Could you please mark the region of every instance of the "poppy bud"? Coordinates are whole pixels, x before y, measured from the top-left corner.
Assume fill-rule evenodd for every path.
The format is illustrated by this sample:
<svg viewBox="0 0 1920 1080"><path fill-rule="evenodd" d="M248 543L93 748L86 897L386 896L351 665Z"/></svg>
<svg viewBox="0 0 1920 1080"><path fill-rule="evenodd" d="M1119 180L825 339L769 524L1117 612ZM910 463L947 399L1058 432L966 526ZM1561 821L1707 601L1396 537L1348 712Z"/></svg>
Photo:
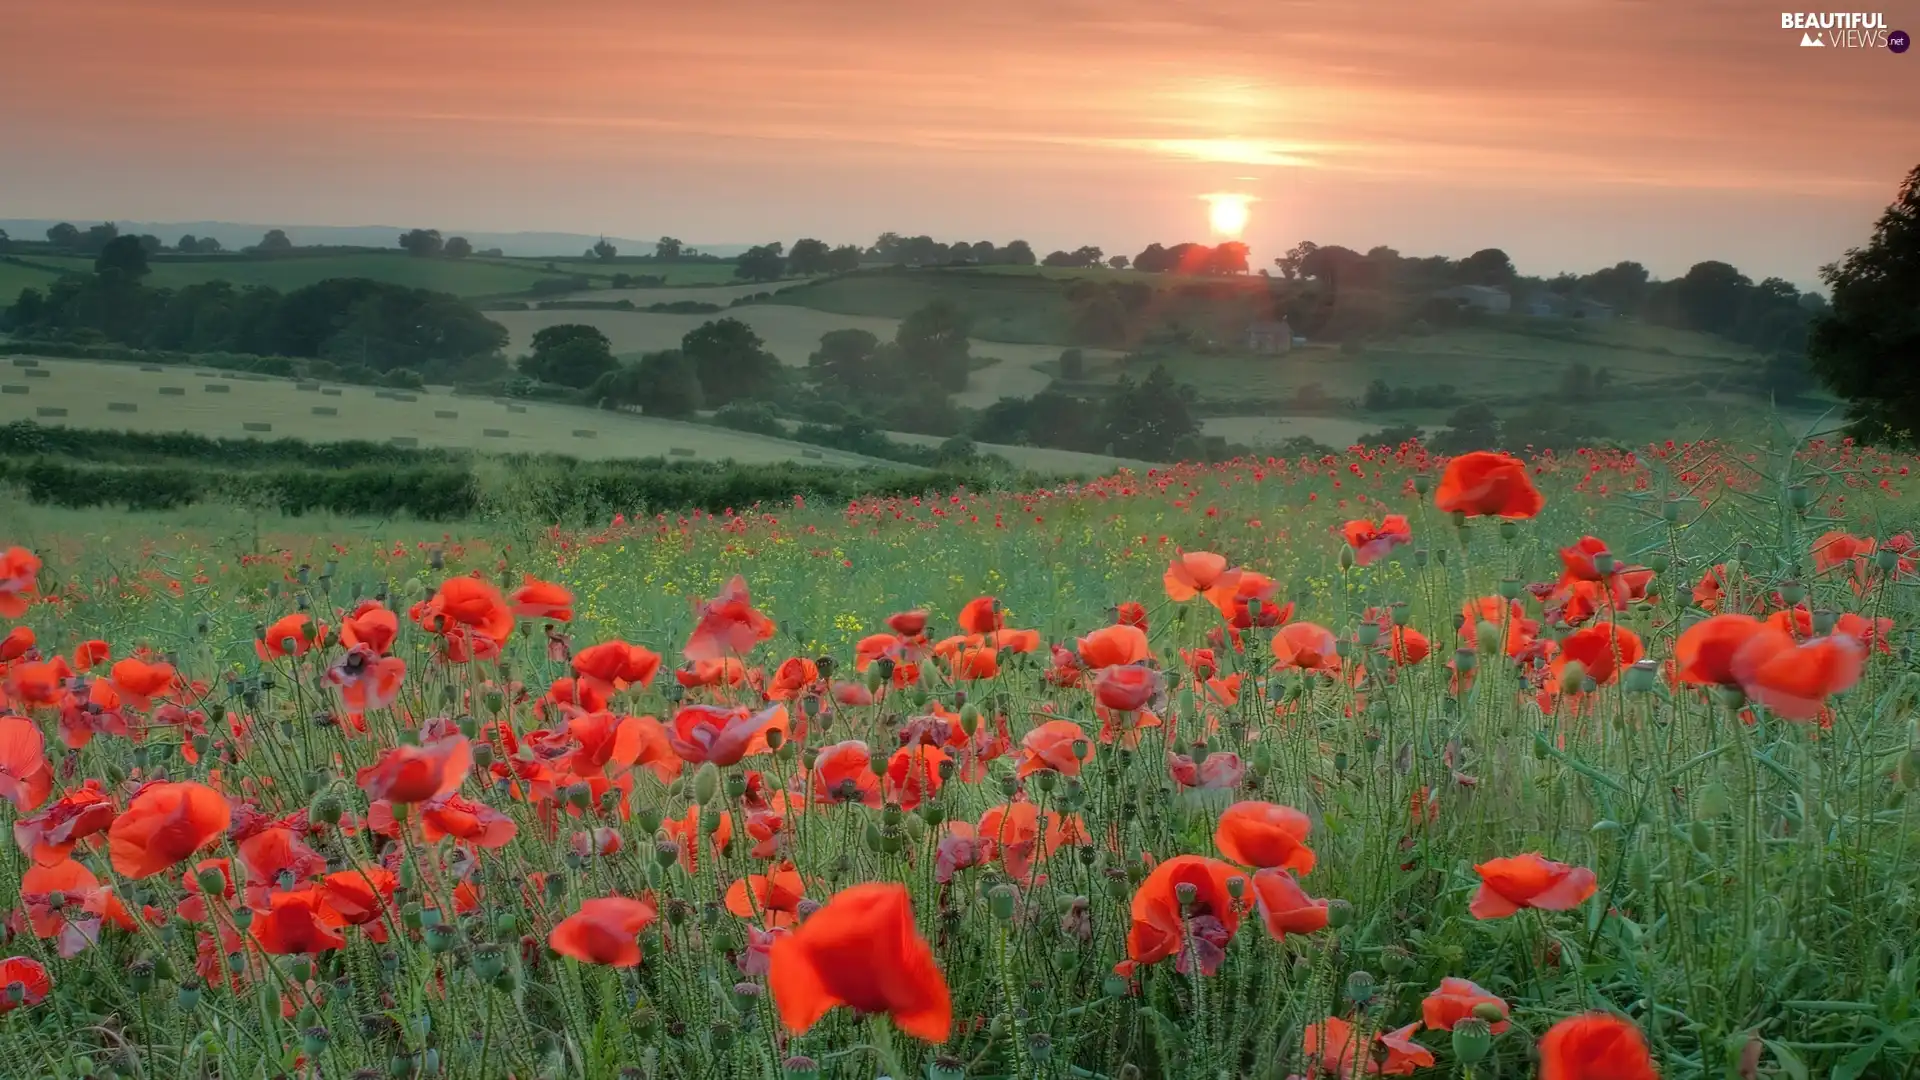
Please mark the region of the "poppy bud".
<svg viewBox="0 0 1920 1080"><path fill-rule="evenodd" d="M1803 484L1793 484L1786 489L1787 502L1794 510L1803 510L1810 506L1812 501L1812 492Z"/></svg>
<svg viewBox="0 0 1920 1080"><path fill-rule="evenodd" d="M1356 970L1348 976L1345 986L1345 996L1355 1005L1364 1006L1373 998L1376 987L1376 980L1372 974L1364 970Z"/></svg>
<svg viewBox="0 0 1920 1080"><path fill-rule="evenodd" d="M1414 563L1417 568L1423 568L1428 564L1429 558L1429 553L1427 549L1423 548L1416 548L1413 552L1413 559Z"/></svg>
<svg viewBox="0 0 1920 1080"><path fill-rule="evenodd" d="M696 772L693 778L694 801L703 806L713 801L718 792L720 779L718 767L709 761L702 764Z"/></svg>
<svg viewBox="0 0 1920 1080"><path fill-rule="evenodd" d="M1500 625L1491 621L1480 621L1476 627L1476 643L1481 653L1490 656L1500 653L1504 636Z"/></svg>
<svg viewBox="0 0 1920 1080"><path fill-rule="evenodd" d="M1344 774L1349 765L1349 755L1344 751L1336 751L1334 758L1334 764L1337 773Z"/></svg>
<svg viewBox="0 0 1920 1080"><path fill-rule="evenodd" d="M1464 1065L1471 1066L1484 1059L1492 1049L1492 1037L1488 1021L1475 1016L1461 1019L1455 1022L1451 1036L1452 1048L1457 1059ZM1479 1008L1492 1006L1483 1003Z"/></svg>
<svg viewBox="0 0 1920 1080"><path fill-rule="evenodd" d="M981 711L976 705L968 704L959 711L959 722L961 730L970 737L976 733L982 718Z"/></svg>
<svg viewBox="0 0 1920 1080"><path fill-rule="evenodd" d="M1381 633L1381 628L1377 623L1363 623L1356 628L1355 640L1362 646L1371 647L1377 643Z"/></svg>
<svg viewBox="0 0 1920 1080"><path fill-rule="evenodd" d="M1456 673L1465 674L1473 671L1477 665L1477 654L1473 649L1461 648L1456 651L1454 662Z"/></svg>
<svg viewBox="0 0 1920 1080"><path fill-rule="evenodd" d="M1891 548L1881 547L1875 553L1875 564L1882 571L1890 572L1896 569L1899 563L1899 552Z"/></svg>
<svg viewBox="0 0 1920 1080"><path fill-rule="evenodd" d="M1812 618L1812 625L1815 635L1823 637L1828 635L1832 632L1837 621L1837 614L1831 610L1822 609L1814 612Z"/></svg>
<svg viewBox="0 0 1920 1080"><path fill-rule="evenodd" d="M1342 546L1339 550L1339 554L1338 559L1341 570L1345 571L1353 568L1355 559L1353 549L1349 546Z"/></svg>
<svg viewBox="0 0 1920 1080"><path fill-rule="evenodd" d="M1671 565L1671 560L1665 552L1654 552L1648 556L1648 567L1658 573L1665 573Z"/></svg>
<svg viewBox="0 0 1920 1080"><path fill-rule="evenodd" d="M881 852L885 846L879 826L870 820L865 826L864 838L869 849L875 852Z"/></svg>
<svg viewBox="0 0 1920 1080"><path fill-rule="evenodd" d="M1519 527L1517 522L1508 520L1500 522L1499 533L1503 541L1511 542L1519 536Z"/></svg>
<svg viewBox="0 0 1920 1080"><path fill-rule="evenodd" d="M1561 674L1559 681L1559 687L1562 694L1572 694L1582 692L1587 675L1584 665L1578 659L1567 663Z"/></svg>

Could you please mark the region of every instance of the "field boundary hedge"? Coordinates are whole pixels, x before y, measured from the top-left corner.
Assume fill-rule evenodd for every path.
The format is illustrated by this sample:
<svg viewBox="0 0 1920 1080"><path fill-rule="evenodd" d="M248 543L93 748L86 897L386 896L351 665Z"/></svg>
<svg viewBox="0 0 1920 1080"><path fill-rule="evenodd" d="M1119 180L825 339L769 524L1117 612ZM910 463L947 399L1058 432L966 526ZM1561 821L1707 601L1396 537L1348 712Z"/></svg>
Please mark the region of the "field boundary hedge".
<svg viewBox="0 0 1920 1080"><path fill-rule="evenodd" d="M794 496L841 501L870 496L903 496L1007 486L1032 489L1054 482L1038 474L963 470L853 469L801 464L743 465L648 459L585 461L559 455L482 455L456 450L399 448L366 442L311 444L298 440L215 439L189 434L150 434L43 427L24 421L0 426L0 486L14 487L31 503L69 508L122 507L133 510L165 510L201 503L224 503L274 509L290 514L329 513L359 516L406 515L429 520L452 520L506 514L546 521L601 521L615 513L637 514L699 509L715 512L791 501Z"/></svg>

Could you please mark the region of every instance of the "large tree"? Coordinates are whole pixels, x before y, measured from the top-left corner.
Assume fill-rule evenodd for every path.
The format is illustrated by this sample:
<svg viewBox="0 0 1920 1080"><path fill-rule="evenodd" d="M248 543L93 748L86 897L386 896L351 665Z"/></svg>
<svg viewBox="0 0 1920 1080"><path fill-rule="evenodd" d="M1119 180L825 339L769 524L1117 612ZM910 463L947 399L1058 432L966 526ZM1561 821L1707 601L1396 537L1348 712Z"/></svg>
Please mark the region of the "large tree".
<svg viewBox="0 0 1920 1080"><path fill-rule="evenodd" d="M294 245L284 230L275 228L266 232L257 246L257 250L264 252L281 252L293 250Z"/></svg>
<svg viewBox="0 0 1920 1080"><path fill-rule="evenodd" d="M1883 213L1867 246L1849 250L1842 259L1823 268L1822 278L1832 291L1830 310L1813 324L1809 344L1811 367L1833 392L1848 400L1853 435L1877 442L1912 444L1920 440L1920 166L1905 177L1895 201Z"/></svg>
<svg viewBox="0 0 1920 1080"><path fill-rule="evenodd" d="M945 299L935 299L907 316L896 331L896 339L910 371L951 392L965 390L971 365L969 336L972 318Z"/></svg>
<svg viewBox="0 0 1920 1080"><path fill-rule="evenodd" d="M148 249L141 236L123 235L116 237L103 246L95 261L95 272L105 281L120 284L134 284L149 274Z"/></svg>
<svg viewBox="0 0 1920 1080"><path fill-rule="evenodd" d="M831 250L827 244L815 238L802 238L795 242L788 256L787 267L794 276L809 276L828 272Z"/></svg>
<svg viewBox="0 0 1920 1080"><path fill-rule="evenodd" d="M717 408L736 400L767 397L775 389L779 378L779 361L764 349L764 342L750 326L737 319L727 318L708 322L685 334L680 351L698 375L706 405Z"/></svg>
<svg viewBox="0 0 1920 1080"><path fill-rule="evenodd" d="M611 352L610 341L603 332L592 326L583 324L562 324L542 329L533 336L531 353L520 361L521 372L541 381L578 388L592 387L601 377L617 370L620 365Z"/></svg>
<svg viewBox="0 0 1920 1080"><path fill-rule="evenodd" d="M440 255L445 247L442 237L438 229L419 229L415 228L399 236L398 245L412 255L418 257L431 257Z"/></svg>
<svg viewBox="0 0 1920 1080"><path fill-rule="evenodd" d="M773 281L785 276L787 271L787 258L783 255L784 245L781 241L752 247L738 257L734 273L735 277L754 282Z"/></svg>

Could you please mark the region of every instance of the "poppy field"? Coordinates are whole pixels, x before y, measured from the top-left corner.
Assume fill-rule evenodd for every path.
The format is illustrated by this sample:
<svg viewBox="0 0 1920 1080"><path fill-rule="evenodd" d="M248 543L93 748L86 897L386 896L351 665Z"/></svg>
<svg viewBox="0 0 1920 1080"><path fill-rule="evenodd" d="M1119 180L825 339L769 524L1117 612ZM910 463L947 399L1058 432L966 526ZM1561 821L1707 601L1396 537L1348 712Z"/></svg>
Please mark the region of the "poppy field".
<svg viewBox="0 0 1920 1080"><path fill-rule="evenodd" d="M1180 466L1053 489L741 507L727 513L620 517L592 528L488 526L433 542L319 535L260 551L160 528L110 546L63 535L0 535L0 899L0 1046L10 1077L1125 1078L1541 1077L1547 1079L1903 1077L1920 1065L1915 786L1920 780L1912 458L1835 442L1748 448L1705 443L1518 459L1488 452L1441 459L1412 444L1320 458Z"/></svg>

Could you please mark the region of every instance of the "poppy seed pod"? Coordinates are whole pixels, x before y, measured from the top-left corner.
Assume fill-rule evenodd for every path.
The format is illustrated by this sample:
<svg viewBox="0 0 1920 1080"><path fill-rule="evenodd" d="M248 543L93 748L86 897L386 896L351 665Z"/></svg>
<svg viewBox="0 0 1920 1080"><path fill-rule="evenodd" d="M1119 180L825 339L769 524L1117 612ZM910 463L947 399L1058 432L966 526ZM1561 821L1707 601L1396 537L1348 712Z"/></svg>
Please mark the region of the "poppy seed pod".
<svg viewBox="0 0 1920 1080"><path fill-rule="evenodd" d="M1657 663L1650 659L1643 659L1631 665L1622 675L1622 687L1630 693L1646 693L1652 690L1657 680Z"/></svg>
<svg viewBox="0 0 1920 1080"><path fill-rule="evenodd" d="M1373 998L1376 987L1375 976L1364 970L1356 970L1349 974L1345 984L1345 995L1355 1006L1364 1006Z"/></svg>
<svg viewBox="0 0 1920 1080"><path fill-rule="evenodd" d="M1489 1022L1476 1016L1456 1021L1451 1033L1451 1044L1455 1056L1462 1064L1471 1066L1484 1059L1492 1048L1492 1037ZM1476 1012L1483 1007L1498 1011L1496 1006L1484 1005L1476 1007Z"/></svg>
<svg viewBox="0 0 1920 1080"><path fill-rule="evenodd" d="M703 806L712 802L718 793L720 780L718 767L710 761L703 763L696 772L693 779L693 795L695 803Z"/></svg>
<svg viewBox="0 0 1920 1080"><path fill-rule="evenodd" d="M1804 585L1796 581L1788 581L1781 584L1778 590L1782 599L1789 608L1798 605L1806 598L1807 593Z"/></svg>

